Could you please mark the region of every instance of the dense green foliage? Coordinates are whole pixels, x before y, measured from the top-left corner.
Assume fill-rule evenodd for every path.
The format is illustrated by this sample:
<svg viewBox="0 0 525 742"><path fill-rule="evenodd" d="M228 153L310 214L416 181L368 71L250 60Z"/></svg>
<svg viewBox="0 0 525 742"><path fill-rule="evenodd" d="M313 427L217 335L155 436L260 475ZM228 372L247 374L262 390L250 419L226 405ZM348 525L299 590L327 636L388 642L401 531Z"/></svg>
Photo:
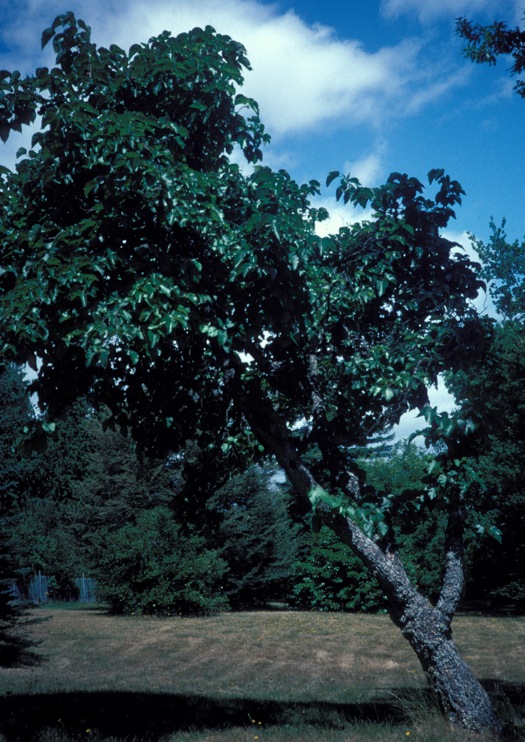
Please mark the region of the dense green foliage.
<svg viewBox="0 0 525 742"><path fill-rule="evenodd" d="M53 40L58 65L23 79L15 72L3 75L0 119L6 132L41 116L41 131L34 135L32 151L21 151L16 173L2 173L2 298L0 316L5 355L43 365L33 386L43 410L52 418L80 394L96 407L106 404L114 420L130 428L141 445L157 451L181 450L190 434L204 452L214 446L237 467L265 452L275 454L290 476L279 426L293 426L292 447L317 462L310 470L322 486L345 494L350 502L347 509L370 535L389 528L378 502L365 503L349 486L355 466L344 451L397 420L405 410L426 404L426 388L441 372L465 365L484 333L469 302L480 286L474 264L439 233L453 216L463 190L440 169L430 172L431 197L418 180L395 172L382 188L364 189L355 179L332 173L328 181L340 180L336 195L345 201L372 207L374 218L321 240L314 235L314 223L327 215L308 204L320 184L296 185L285 172L257 166L247 175L227 156L238 146L250 162L258 161L265 137L254 102L235 92L247 62L242 46L206 27L174 38L167 33L129 50L99 49L91 42L89 28L68 13L43 34L43 43Z"/></svg>
<svg viewBox="0 0 525 742"><path fill-rule="evenodd" d="M292 568L300 547L300 528L293 523L288 510L286 497L282 487L273 481L276 473L272 468L266 470L255 467L242 474L233 475L209 500L208 507L218 517L217 532L209 534L208 538L219 547L219 552L228 565L228 571L224 581L226 594L232 607L242 607L264 605L271 601L286 601L290 588ZM207 533L206 523L201 532Z"/></svg>
<svg viewBox="0 0 525 742"><path fill-rule="evenodd" d="M30 578L39 571L48 576L50 599L72 599L77 594L73 579L85 574L97 578L99 598L107 600L115 611L152 613L213 612L220 608L259 605L286 597L293 561L297 551L298 531L289 518L282 489L269 486L274 472L253 469L234 477L211 496L212 484L207 481L207 507L189 507L186 501L199 485L195 478L195 466L203 461L191 445L178 461L159 462L138 456L128 437L104 428L100 419L81 402L70 409L44 450L30 457L35 474L19 498L8 529L10 555L22 572L18 577L19 586L27 589ZM138 531L142 535L134 547L133 538ZM24 419L22 414L18 417L21 435ZM155 575L165 574L157 585Z"/></svg>
<svg viewBox="0 0 525 742"><path fill-rule="evenodd" d="M0 485L0 512L4 517L12 514L23 496L25 490L33 482L36 469L34 459L30 456L22 456L18 446L24 437L25 430L31 423L34 417L22 372L14 365L9 364L0 369L0 464L1 468Z"/></svg>
<svg viewBox="0 0 525 742"><path fill-rule="evenodd" d="M25 361L40 357L43 366L34 385L44 410L52 416L80 392L99 405L104 400L117 420L130 425L141 444L165 449L181 447L191 429L206 442L217 440L242 452L245 445L257 448L246 432L247 394L256 397L263 381L282 402L282 416L293 420L311 410L312 379L308 375L308 353L320 354L322 369L316 381L337 440L358 439L398 418L407 407L425 402L425 386L444 368L459 362L474 317L464 300L475 296L480 284L467 257L451 252L454 245L439 235L461 200L462 188L439 170L432 171L429 181L437 186L435 197L425 196L418 180L394 173L384 188L362 189L354 179L342 179L338 196L374 208L375 219L320 241L313 232L314 221L324 216L307 203L319 184L297 186L285 172L256 167L248 176L226 157L238 143L249 160L257 160L264 137L254 104L233 92L247 63L242 46L208 28L173 38L166 34L129 50L95 48L85 24L66 14L43 37L57 49L57 66L22 80L16 73L4 76L1 118L5 127L18 128L22 108L24 121L41 114L42 130L34 135L34 150L22 152L16 173L2 173L2 311L3 351ZM255 354L252 364L239 362L240 351ZM271 340L262 348L259 341L269 332Z"/></svg>
<svg viewBox="0 0 525 742"><path fill-rule="evenodd" d="M139 458L128 440L116 431L104 430L101 421L81 403L72 408L44 450L27 458L6 450L4 462L25 477L25 484L12 499L16 505L6 531L10 544L11 564L21 585L38 570L50 576L50 598L75 597L73 578L85 574L94 575L115 610L167 613L204 611L227 607L251 607L275 600L314 610L378 610L384 606L384 596L359 560L324 527L317 533L292 524L283 487L273 483L274 470L255 469L232 477L223 487L208 487L204 508L193 507L193 517L184 501L191 498L191 486L198 486L193 473L202 460L191 446L183 460L161 463ZM483 445L478 430L479 471L486 488L480 493L482 509L504 532L501 545L483 533L470 541L467 556L467 598L506 604L519 602L524 591L521 569L523 493L520 481L523 442L521 392L523 341L517 324L508 323L499 329L490 355L481 358L478 375L455 375L455 388L476 405L476 417L485 421ZM422 511L393 519L398 542L411 576L428 596L436 597L443 573L444 514L427 506ZM387 494L423 493L429 455L414 445L399 445L392 447L372 447L360 461L374 490ZM168 577L174 562L169 558L162 587L144 576L163 572L165 556L160 549L141 564L129 542L141 513L140 531L155 541L159 512L164 530L195 558L193 591L210 556L219 554L222 576L204 577L200 598L193 603L185 598L186 582ZM32 417L24 384L13 370L3 403L2 441L10 447ZM186 531L191 521L193 534Z"/></svg>
<svg viewBox="0 0 525 742"><path fill-rule="evenodd" d="M377 583L359 559L327 528L323 526L317 533L311 531L306 538L302 556L294 565L293 584L289 597L289 604L297 608L325 611L377 611L385 608L386 603L385 598Z"/></svg>
<svg viewBox="0 0 525 742"><path fill-rule="evenodd" d="M430 172L431 197L418 180L396 172L382 188L365 189L353 178L330 174L329 182L338 179L337 198L374 209L373 219L319 240L313 224L327 215L308 204L320 184L296 185L285 172L256 166L246 175L228 156L238 146L250 162L257 162L265 136L254 102L234 92L248 63L242 46L206 27L174 38L167 33L130 49L96 49L87 26L68 13L43 34L43 44L53 40L58 63L22 80L18 73L4 74L1 119L6 133L41 116L41 131L34 135L32 151L21 151L16 173L2 172L2 259L0 320L6 356L43 365L33 386L43 410L53 419L80 394L98 409L105 403L113 420L129 428L142 447L158 452L183 451L190 433L195 445L234 469L272 452L297 486L294 467L285 461L291 446L310 463L311 477L349 502L343 508L371 535L389 533L391 499L369 499L352 484L357 468L345 451L396 421L405 410L426 404L426 387L443 371L464 366L484 332L469 302L480 286L475 265L438 232L452 217L463 192L441 169ZM462 428L431 414L428 419L441 433ZM289 445L283 441L282 425L292 428Z"/></svg>
<svg viewBox="0 0 525 742"><path fill-rule="evenodd" d="M73 597L77 591L72 580L84 574L93 574L101 525L115 528L127 522L135 508L140 509L164 503L161 497L162 485L158 482L157 470L152 462L143 467L133 450L131 442L115 431L103 431L101 420L90 411L82 401L68 409L53 436L48 438L46 447L35 456L35 477L18 502L18 511L11 528L12 553L17 563L24 566L29 576L39 571L50 576L49 592L51 598Z"/></svg>
<svg viewBox="0 0 525 742"><path fill-rule="evenodd" d="M367 474L367 480L376 491L392 498L395 506L391 511L392 524L403 559L411 578L423 593L433 600L437 600L444 573L444 550L447 520L443 507L443 503L428 501L425 497L427 474L433 457L423 449L412 443L400 442L383 453L372 448L362 461L362 465ZM420 497L422 505L418 508L406 508L406 502L410 503Z"/></svg>
<svg viewBox="0 0 525 742"><path fill-rule="evenodd" d="M166 32L129 50L96 48L87 25L67 12L43 33L43 45L53 41L57 64L22 79L18 72L1 73L0 131L3 138L40 117L30 152L21 149L15 172L2 170L0 190L0 327L3 357L42 366L33 385L46 418L35 427L45 434L74 399L83 398L96 410L109 410L109 423L130 431L142 452L183 458L189 439L207 460L217 459L234 474L272 454L288 478L300 510L313 509L313 527L329 526L377 577L391 616L415 649L436 694L449 716L475 732L499 728L487 695L451 643L449 628L464 585L462 535L474 488L465 452L473 422L460 411L452 417L429 408L427 389L443 373L467 369L486 341L489 329L471 304L481 286L479 266L442 235L463 196L462 186L439 169L430 170L427 188L417 178L394 172L380 188L364 188L355 178L331 172L326 185L337 180L336 199L371 209L371 218L321 240L314 226L328 214L309 202L321 189L316 181L300 186L286 173L257 165L266 138L255 103L237 92L248 63L243 46L207 27L174 37ZM428 422L427 441L441 446L424 492L380 494L367 487L353 451L417 407ZM143 544L144 561L134 545L139 535L132 522L113 532L118 573L137 572L148 610L167 589L148 594L148 585L181 569L192 586L192 576L175 552L184 536L188 550L197 546L189 523L174 523L167 510L153 508L135 517L159 537ZM447 564L434 606L416 589L401 561L393 521L404 512L421 511L431 502L446 518L443 561ZM231 510L221 526L247 540Z"/></svg>
<svg viewBox="0 0 525 742"><path fill-rule="evenodd" d="M132 614L179 615L212 613L228 607L227 597L222 595L221 580L228 566L219 556L217 551L206 549L203 537L183 535L181 526L175 523L170 511L160 507L139 512L133 520L112 533L108 546L98 560L98 581L101 597L107 599L114 610Z"/></svg>
<svg viewBox="0 0 525 742"><path fill-rule="evenodd" d="M253 420L253 403L261 415L269 399L289 425L306 416L307 426L295 427L295 446L307 450L312 470L323 485L349 494L343 468L355 469L342 444L359 444L397 419L409 407L425 405L425 388L442 370L460 370L476 350L485 332L464 300L474 297L480 283L468 258L450 250L454 246L438 234L461 200L462 188L438 169L428 179L438 187L434 198L423 195L423 186L414 178L394 173L384 187L366 190L355 179L332 173L328 181L338 180L337 198L375 209L374 219L320 240L314 236L313 223L327 215L308 204L320 185L297 186L287 174L256 166L247 176L228 157L237 146L250 162L257 162L266 137L254 102L234 92L248 63L241 45L207 27L173 38L167 33L129 50L96 49L87 26L66 13L43 34L43 43L54 42L58 66L23 79L16 72L3 75L2 137L41 116L42 130L35 135L31 152L21 151L16 173L2 172L2 320L6 355L43 365L34 386L43 409L52 419L81 394L131 431L142 446L158 452L185 451L171 500L165 470L156 485L144 480L144 468L124 437L107 433L102 444L100 423L67 417L43 458L40 497L31 502L17 528L38 534L21 561L54 574L63 590L69 574L94 567L88 554L101 548L101 539L92 533L116 534L141 510L169 507L175 519L204 533L206 508L214 544L229 564L229 593L234 604L283 589L295 542L283 499L270 508L271 488L246 486L252 497L232 507L235 477L220 491L225 473L276 449ZM423 530L404 534L402 524L413 524L407 502L424 496L424 486L410 491L402 485L405 461L397 475L393 457L373 485L389 497L361 496L350 510L369 534L396 535L414 578L423 569L419 584L438 594L442 563L433 557L425 569L417 554L430 535ZM437 553L445 538L447 493L437 509L424 504L417 518L434 531ZM461 431L461 423L426 415L440 434ZM242 580L237 565L247 566L246 553L254 557ZM240 362L239 352L252 354L252 362ZM270 558L269 543L284 545ZM197 455L186 445L190 430ZM198 481L197 469L206 471L207 481ZM325 555L332 549L315 542Z"/></svg>
<svg viewBox="0 0 525 742"><path fill-rule="evenodd" d="M491 347L480 361L477 371L459 375L450 380L450 385L457 398L472 408L472 413L480 422L476 435L476 456L473 464L483 485L479 490L478 507L502 532L498 543L484 534L473 543L468 595L492 603L525 605L525 580L523 575L525 512L525 488L523 482L523 470L525 459L525 400L523 382L525 375L525 332L522 321L505 321L496 327Z"/></svg>
<svg viewBox="0 0 525 742"><path fill-rule="evenodd" d="M22 374L13 366L9 365L0 370L0 666L16 662L27 645L22 630L23 613L21 606L14 603L13 584L22 580L23 573L12 553L12 529L18 505L24 491L33 478L33 461L19 456L16 445L18 440L22 438L24 427L33 416Z"/></svg>
<svg viewBox="0 0 525 742"><path fill-rule="evenodd" d="M386 599L377 583L359 559L327 529L323 527L317 532L311 532L307 538L301 557L294 567L294 585L290 599L292 604L299 607L326 610L374 611L384 609ZM422 480L426 474L429 457L414 445L376 445L361 451L360 465L366 474L367 483L384 496L391 494L399 498L423 494L426 490ZM421 532L426 527L431 528L435 519L426 511L412 514L412 518L407 517L406 512L392 524L405 561L412 577L419 582L429 596L433 597L442 577L443 528L439 529L440 549L428 551L428 542Z"/></svg>

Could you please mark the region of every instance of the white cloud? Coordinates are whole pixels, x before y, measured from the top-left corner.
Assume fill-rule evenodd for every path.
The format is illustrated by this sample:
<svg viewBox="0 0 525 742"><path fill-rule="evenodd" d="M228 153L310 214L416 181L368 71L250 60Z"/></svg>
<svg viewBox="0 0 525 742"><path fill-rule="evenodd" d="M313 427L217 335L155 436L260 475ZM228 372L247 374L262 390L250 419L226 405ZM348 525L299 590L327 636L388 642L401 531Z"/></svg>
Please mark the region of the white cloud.
<svg viewBox="0 0 525 742"><path fill-rule="evenodd" d="M373 187L384 181L387 176L384 165L383 159L386 149L386 143L382 139L372 152L365 156L355 160L346 162L343 169L345 174L349 174L353 177L358 178L362 185L369 187Z"/></svg>
<svg viewBox="0 0 525 742"><path fill-rule="evenodd" d="M370 209L364 209L338 201L333 197L319 197L312 200L313 206L317 208L325 208L329 214L329 219L316 224L316 234L320 237L324 237L338 232L340 228L347 227L371 218L372 212Z"/></svg>
<svg viewBox="0 0 525 742"><path fill-rule="evenodd" d="M421 71L418 89L414 90L413 94L406 99L405 112L409 114L415 114L425 106L441 98L452 89L465 86L470 78L471 70L469 67L463 67L449 73L439 74L440 70L428 68ZM434 74L439 75L438 79L433 79Z"/></svg>
<svg viewBox="0 0 525 742"><path fill-rule="evenodd" d="M386 100L398 93L413 68L418 46L406 41L395 47L386 47L375 53L367 53L357 41L336 39L332 29L319 25L309 26L293 12L279 14L275 7L248 0L192 0L181 0L176 4L169 4L163 0L154 0L146 12L144 3L129 3L118 24L128 43L156 34L165 28L175 32L207 23L242 42L247 50L254 71L246 74L245 90L259 102L262 118L271 134L277 135L315 129L327 122L379 120Z"/></svg>
<svg viewBox="0 0 525 742"><path fill-rule="evenodd" d="M427 76L421 74L420 44L413 39L369 53L356 40L337 38L332 28L319 25L308 25L294 12L281 13L277 6L249 0L143 0L69 0L68 7L93 27L93 40L100 45L118 44L125 48L138 41L144 41L166 29L176 34L198 25L210 24L244 44L253 68L246 76L245 92L259 101L262 119L272 136L291 134L361 123L377 126L391 114L402 115L441 95L451 86L459 84L452 74L433 71ZM51 23L55 15L64 11L62 0L24 0L2 25L3 42L10 44L15 65L22 60L27 72L36 65L48 64L49 52L43 57L38 54L41 31ZM1 65L9 67L9 58L4 55Z"/></svg>

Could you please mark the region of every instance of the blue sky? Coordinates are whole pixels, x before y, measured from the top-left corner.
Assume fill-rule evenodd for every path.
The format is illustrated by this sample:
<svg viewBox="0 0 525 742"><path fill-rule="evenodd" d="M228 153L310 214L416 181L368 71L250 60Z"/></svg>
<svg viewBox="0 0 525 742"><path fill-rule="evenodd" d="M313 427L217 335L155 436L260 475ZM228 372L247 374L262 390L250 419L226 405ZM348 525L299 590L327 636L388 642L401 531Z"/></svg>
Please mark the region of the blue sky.
<svg viewBox="0 0 525 742"><path fill-rule="evenodd" d="M168 28L173 34L207 22L245 44L254 70L246 75L245 90L260 102L262 118L273 139L264 156L269 165L287 168L297 180L324 179L330 170L351 171L369 185L379 184L395 169L424 179L429 169L443 166L468 192L453 228L458 233L469 231L486 238L489 219L507 217L509 234L521 237L525 232L525 176L523 172L525 102L514 94L505 59L495 67L476 66L461 57L462 42L454 34L454 19L461 15L486 23L500 18L516 25L525 13L525 0L329 0L323 3L313 0L71 0L0 0L0 67L28 72L51 60L50 52L40 53L39 35L58 13L71 9L92 26L94 40L103 46L114 42L126 48ZM352 216L334 206L332 188L324 196L334 215L333 227ZM1 159L11 166L20 141L13 141L0 148Z"/></svg>
<svg viewBox="0 0 525 742"><path fill-rule="evenodd" d="M93 40L100 45L117 44L125 48L168 29L175 34L206 23L244 43L254 71L247 73L244 91L259 101L262 119L273 139L265 153L265 162L273 167L285 167L299 182L314 178L324 183L327 173L335 169L356 175L368 186L383 182L391 171L403 171L424 180L430 168L442 167L462 184L467 194L450 235L464 242L467 231L486 239L491 214L497 222L506 217L509 237L525 236L525 136L525 101L514 94L508 59L493 67L473 65L461 56L462 41L454 35L455 18L462 15L484 24L503 19L516 26L525 16L525 0L325 0L167 0L0 0L0 68L20 69L23 74L52 61L50 50L40 51L40 34L58 14L71 9L93 27ZM332 214L332 231L356 216L334 202L332 188L323 191L322 201ZM0 149L1 162L11 167L23 137L15 137Z"/></svg>

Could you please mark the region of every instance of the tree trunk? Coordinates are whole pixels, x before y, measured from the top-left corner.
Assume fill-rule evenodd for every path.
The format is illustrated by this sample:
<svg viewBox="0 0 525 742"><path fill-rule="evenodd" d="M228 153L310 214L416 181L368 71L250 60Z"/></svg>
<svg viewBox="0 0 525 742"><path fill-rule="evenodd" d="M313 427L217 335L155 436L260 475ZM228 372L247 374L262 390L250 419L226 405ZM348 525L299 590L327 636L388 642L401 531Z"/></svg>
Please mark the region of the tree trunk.
<svg viewBox="0 0 525 742"><path fill-rule="evenodd" d="M487 732L498 735L501 730L501 725L495 714L488 694L475 677L469 665L462 659L452 638L451 623L460 594L463 582L457 574L462 569L456 554L454 539L449 541L449 550L443 587L439 601L435 607L413 587L397 553L385 554L376 544L366 537L354 523L347 518L337 517L331 526L343 542L348 544L377 578L388 599L389 614L415 652L427 677L430 688L439 707L451 724L479 733Z"/></svg>
<svg viewBox="0 0 525 742"><path fill-rule="evenodd" d="M419 615L400 628L416 653L425 672L432 692L440 708L451 723L477 733L489 732L497 735L501 728L487 693L473 674L471 668L461 657L452 639L450 630L442 620L437 610L427 606Z"/></svg>
<svg viewBox="0 0 525 742"><path fill-rule="evenodd" d="M366 536L356 523L321 502L316 507L316 513L363 562L378 580L388 599L390 616L414 650L426 674L431 689L441 710L452 724L477 733L487 732L498 735L501 729L501 725L494 712L490 698L459 653L452 639L451 623L463 586L462 545L462 521L458 507L451 508L446 548L446 567L441 595L435 607L413 587L395 547L382 549L376 542ZM246 398L246 410L251 429L268 450L273 452L299 497L311 506L310 498L313 491L321 489L309 468L304 462L288 430L279 418L269 399L258 391ZM348 483L347 490L357 495L361 484L352 472L347 472Z"/></svg>

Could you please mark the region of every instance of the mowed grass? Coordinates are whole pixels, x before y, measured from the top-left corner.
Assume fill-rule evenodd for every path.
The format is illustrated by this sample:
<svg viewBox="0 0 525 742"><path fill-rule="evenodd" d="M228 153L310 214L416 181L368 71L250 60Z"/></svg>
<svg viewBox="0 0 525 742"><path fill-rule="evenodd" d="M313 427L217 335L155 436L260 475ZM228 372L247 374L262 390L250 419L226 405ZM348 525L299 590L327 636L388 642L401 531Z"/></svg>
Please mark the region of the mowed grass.
<svg viewBox="0 0 525 742"><path fill-rule="evenodd" d="M32 613L39 620L29 627L35 643L35 663L0 671L0 740L66 740L70 739L208 741L223 740L295 740L337 742L344 740L392 740L404 738L439 741L468 738L449 732L427 697L425 678L410 647L386 616L289 612L254 612L223 614L215 617L165 619L111 616L102 610L65 610L39 609ZM453 625L456 641L477 675L491 691L508 722L509 737L525 738L525 617L458 616Z"/></svg>

